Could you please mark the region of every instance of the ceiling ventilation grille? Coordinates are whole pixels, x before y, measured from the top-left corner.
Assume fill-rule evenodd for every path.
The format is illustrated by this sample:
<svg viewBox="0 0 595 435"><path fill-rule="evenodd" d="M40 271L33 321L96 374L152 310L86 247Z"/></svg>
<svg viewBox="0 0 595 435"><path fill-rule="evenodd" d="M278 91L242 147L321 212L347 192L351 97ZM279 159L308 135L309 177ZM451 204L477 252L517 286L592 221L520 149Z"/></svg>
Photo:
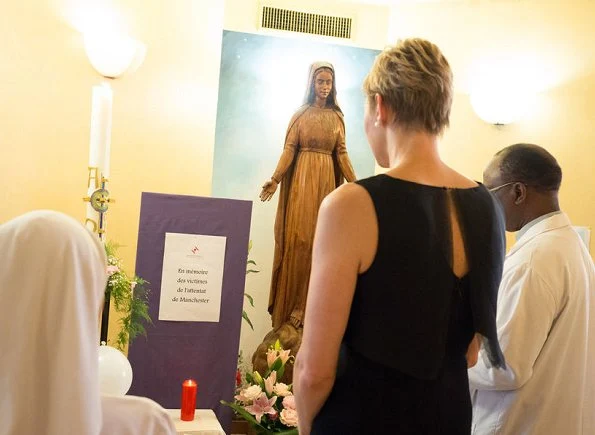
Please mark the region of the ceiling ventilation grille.
<svg viewBox="0 0 595 435"><path fill-rule="evenodd" d="M326 15L302 12L266 6L263 6L261 16L261 28L297 32L348 39L351 39L352 25L352 18Z"/></svg>

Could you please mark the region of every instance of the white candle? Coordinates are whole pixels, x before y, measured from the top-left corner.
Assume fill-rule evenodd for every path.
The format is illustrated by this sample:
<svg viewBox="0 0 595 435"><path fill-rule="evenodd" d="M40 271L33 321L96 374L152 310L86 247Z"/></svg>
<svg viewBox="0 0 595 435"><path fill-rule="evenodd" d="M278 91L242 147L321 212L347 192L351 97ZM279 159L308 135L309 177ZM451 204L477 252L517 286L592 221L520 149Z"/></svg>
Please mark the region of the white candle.
<svg viewBox="0 0 595 435"><path fill-rule="evenodd" d="M96 177L96 179L90 179L87 194L90 197L97 187L101 187L101 177L109 178L110 168L110 157L113 93L111 87L107 84L92 86L92 102L90 132L89 167L98 169L92 172L88 175ZM91 204L87 202L86 211L86 226L91 230L97 233L99 229L100 214L92 208Z"/></svg>
<svg viewBox="0 0 595 435"><path fill-rule="evenodd" d="M107 83L101 85L93 86L92 93L92 105L91 118L89 167L99 167L99 173L108 179L110 170L110 157L111 137L113 91Z"/></svg>

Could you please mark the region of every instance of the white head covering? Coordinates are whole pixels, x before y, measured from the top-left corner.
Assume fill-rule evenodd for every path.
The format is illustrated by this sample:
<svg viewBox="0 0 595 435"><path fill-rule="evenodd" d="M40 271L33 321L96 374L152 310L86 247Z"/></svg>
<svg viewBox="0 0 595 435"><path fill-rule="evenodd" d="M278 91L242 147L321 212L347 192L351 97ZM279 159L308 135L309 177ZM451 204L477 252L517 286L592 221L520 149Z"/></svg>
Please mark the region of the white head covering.
<svg viewBox="0 0 595 435"><path fill-rule="evenodd" d="M147 398L131 396L102 396L103 420L103 424L101 435L173 435L177 434L173 421L167 412L157 403Z"/></svg>
<svg viewBox="0 0 595 435"><path fill-rule="evenodd" d="M23 215L0 226L0 250L2 257L0 268L0 435L32 434L59 435L69 434L97 435L101 428L101 409L98 372L98 322L107 276L104 250L98 239L75 220L57 212L37 211Z"/></svg>

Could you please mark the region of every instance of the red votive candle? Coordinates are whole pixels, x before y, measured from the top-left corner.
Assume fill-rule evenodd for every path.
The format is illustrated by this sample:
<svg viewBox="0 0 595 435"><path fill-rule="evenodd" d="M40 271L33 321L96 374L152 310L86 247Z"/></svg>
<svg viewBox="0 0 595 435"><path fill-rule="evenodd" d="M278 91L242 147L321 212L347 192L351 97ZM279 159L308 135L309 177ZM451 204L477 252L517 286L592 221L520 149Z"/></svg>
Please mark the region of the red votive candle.
<svg viewBox="0 0 595 435"><path fill-rule="evenodd" d="M181 409L181 421L193 421L195 414L196 399L197 389L197 384L195 380L191 379L188 379L183 382L182 386Z"/></svg>

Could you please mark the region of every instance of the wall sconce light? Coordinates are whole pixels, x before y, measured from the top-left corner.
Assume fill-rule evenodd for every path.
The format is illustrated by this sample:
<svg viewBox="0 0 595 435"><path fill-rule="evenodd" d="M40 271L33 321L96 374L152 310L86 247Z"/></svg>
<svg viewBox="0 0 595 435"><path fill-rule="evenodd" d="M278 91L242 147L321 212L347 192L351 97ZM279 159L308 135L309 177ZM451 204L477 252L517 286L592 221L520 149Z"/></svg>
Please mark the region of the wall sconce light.
<svg viewBox="0 0 595 435"><path fill-rule="evenodd" d="M146 53L146 46L124 34L116 32L97 32L84 33L84 45L87 56L91 64L98 73L104 77L112 79L116 79L126 72L131 72L137 69L143 61Z"/></svg>
<svg viewBox="0 0 595 435"><path fill-rule="evenodd" d="M478 116L483 120L488 123L499 126L509 124L519 120L526 114L531 104L532 98L531 94L517 89L503 89L495 87L496 88L478 90L471 93L470 98L471 105Z"/></svg>

